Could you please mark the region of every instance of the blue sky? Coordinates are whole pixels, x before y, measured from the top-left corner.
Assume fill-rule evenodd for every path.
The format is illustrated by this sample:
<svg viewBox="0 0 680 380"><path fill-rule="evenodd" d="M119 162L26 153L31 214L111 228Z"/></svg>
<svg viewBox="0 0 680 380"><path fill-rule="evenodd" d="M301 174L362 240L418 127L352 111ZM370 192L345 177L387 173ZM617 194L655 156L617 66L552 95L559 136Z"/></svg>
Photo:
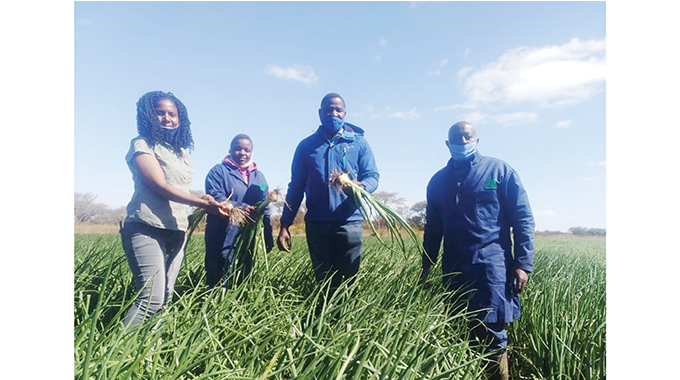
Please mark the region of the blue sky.
<svg viewBox="0 0 680 380"><path fill-rule="evenodd" d="M570 77L558 75L542 81L536 62L521 53L566 51L571 40L600 42L605 38L603 2L420 3L256 4L229 3L189 4L84 3L60 0L45 2L3 2L0 6L2 44L3 136L7 149L2 183L6 191L2 229L6 236L0 284L5 291L5 303L23 313L6 315L10 345L8 376L24 377L26 368L45 377L72 374L72 314L73 190L94 192L103 203L126 204L133 187L122 157L135 133L135 102L146 90L172 90L188 105L196 139L194 188L200 188L205 171L225 154L227 141L236 133L246 131L256 140L256 159L274 186L287 184L293 146L314 129L319 99L328 91L340 91L348 102L348 119L366 129L383 176L380 190L396 191L413 201L423 199L425 182L447 159L444 143L447 128L460 118L476 116L481 152L504 159L518 170L529 193L540 229L562 229L581 224L592 228L604 224L605 172L606 178L607 278L607 361L610 378L667 378L675 359L672 344L680 338L675 329L649 335L650 319L658 316L657 307L672 316L680 257L677 251L679 202L676 182L680 133L676 113L680 83L677 37L680 25L667 0L606 1L606 154L602 80L567 91L549 81ZM41 349L49 353L35 366L35 340L27 337L42 336ZM591 51L576 62L600 62L600 53ZM510 125L498 116L513 115L524 123ZM288 69L289 78L276 76L277 68ZM491 88L495 91L470 92L472 88ZM280 11L288 7L301 8L301 12ZM572 104L555 105L558 100L572 100ZM196 7L223 9L200 12ZM544 105L535 96L550 100Z"/></svg>
<svg viewBox="0 0 680 380"><path fill-rule="evenodd" d="M112 208L126 205L134 187L123 157L136 134L135 103L143 93L153 90L172 91L187 105L196 147L191 156L195 169L192 188L201 190L208 170L226 155L231 138L238 133L248 133L254 141L254 158L272 186L285 188L290 178L290 162L297 143L317 128L319 100L328 92L338 92L346 99L347 121L364 128L381 173L379 191L397 192L410 203L424 200L427 181L450 157L444 143L450 125L464 119L477 126L481 154L502 158L517 170L529 194L538 230L566 230L573 226L606 228L606 104L605 99L606 35L604 2L189 2L76 2L74 9L74 117L74 187L76 192L90 192Z"/></svg>

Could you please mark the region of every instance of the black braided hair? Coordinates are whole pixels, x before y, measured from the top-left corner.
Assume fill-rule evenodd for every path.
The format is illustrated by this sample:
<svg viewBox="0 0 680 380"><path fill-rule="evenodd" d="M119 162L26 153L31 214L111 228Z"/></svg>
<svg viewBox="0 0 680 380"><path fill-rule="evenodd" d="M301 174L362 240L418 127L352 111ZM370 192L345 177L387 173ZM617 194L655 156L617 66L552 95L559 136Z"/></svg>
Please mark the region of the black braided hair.
<svg viewBox="0 0 680 380"><path fill-rule="evenodd" d="M190 127L190 122L186 108L183 103L170 92L152 91L143 95L137 103L137 127L139 135L152 147L165 141L163 133L163 129L156 115L156 111L157 103L161 100L167 99L173 101L177 107L179 119L179 130L170 144L177 155L181 157L181 148L193 151L194 145Z"/></svg>

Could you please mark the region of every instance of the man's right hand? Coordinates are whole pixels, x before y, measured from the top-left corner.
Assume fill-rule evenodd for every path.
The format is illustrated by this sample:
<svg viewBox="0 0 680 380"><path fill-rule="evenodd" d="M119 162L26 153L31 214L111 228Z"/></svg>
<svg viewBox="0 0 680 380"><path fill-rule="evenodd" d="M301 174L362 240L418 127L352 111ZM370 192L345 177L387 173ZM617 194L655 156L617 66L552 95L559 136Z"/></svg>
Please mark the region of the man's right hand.
<svg viewBox="0 0 680 380"><path fill-rule="evenodd" d="M291 238L288 226L281 226L277 240L277 245L280 251L281 250L282 250L286 252L290 252L291 250Z"/></svg>

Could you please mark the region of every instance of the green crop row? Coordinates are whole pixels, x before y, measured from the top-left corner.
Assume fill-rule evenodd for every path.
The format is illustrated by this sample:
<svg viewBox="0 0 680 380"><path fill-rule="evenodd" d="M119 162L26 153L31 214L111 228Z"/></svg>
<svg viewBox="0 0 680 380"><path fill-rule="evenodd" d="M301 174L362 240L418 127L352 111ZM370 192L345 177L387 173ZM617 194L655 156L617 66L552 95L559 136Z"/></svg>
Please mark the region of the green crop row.
<svg viewBox="0 0 680 380"><path fill-rule="evenodd" d="M137 328L123 329L121 319L135 296L130 272L117 235L76 235L74 261L74 379L478 379L482 378L482 358L466 341L466 314L450 312L443 301L445 297L457 298L458 294L445 294L437 275L431 288L422 290L417 281L421 262L413 249L412 261L395 254L372 238L365 239L361 268L356 282L331 294L316 284L303 237L294 237L292 253L271 251L265 264L261 257L248 280L231 289L207 290L203 284L203 242L201 238L191 239L175 289L175 297L168 307ZM604 240L574 239L538 239L535 270L523 298L523 315L510 329L510 354L512 374L526 378L575 379L599 379L605 377L605 329Z"/></svg>

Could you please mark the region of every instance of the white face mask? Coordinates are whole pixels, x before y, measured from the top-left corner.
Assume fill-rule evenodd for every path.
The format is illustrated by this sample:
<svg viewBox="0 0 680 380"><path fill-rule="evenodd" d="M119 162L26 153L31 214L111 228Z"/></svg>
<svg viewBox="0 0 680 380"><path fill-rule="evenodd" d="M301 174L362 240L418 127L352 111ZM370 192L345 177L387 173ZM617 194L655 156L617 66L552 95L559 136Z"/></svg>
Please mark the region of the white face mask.
<svg viewBox="0 0 680 380"><path fill-rule="evenodd" d="M475 142L464 144L465 145L449 144L448 146L451 156L454 160L459 161L465 160L471 157L476 151L477 142Z"/></svg>

